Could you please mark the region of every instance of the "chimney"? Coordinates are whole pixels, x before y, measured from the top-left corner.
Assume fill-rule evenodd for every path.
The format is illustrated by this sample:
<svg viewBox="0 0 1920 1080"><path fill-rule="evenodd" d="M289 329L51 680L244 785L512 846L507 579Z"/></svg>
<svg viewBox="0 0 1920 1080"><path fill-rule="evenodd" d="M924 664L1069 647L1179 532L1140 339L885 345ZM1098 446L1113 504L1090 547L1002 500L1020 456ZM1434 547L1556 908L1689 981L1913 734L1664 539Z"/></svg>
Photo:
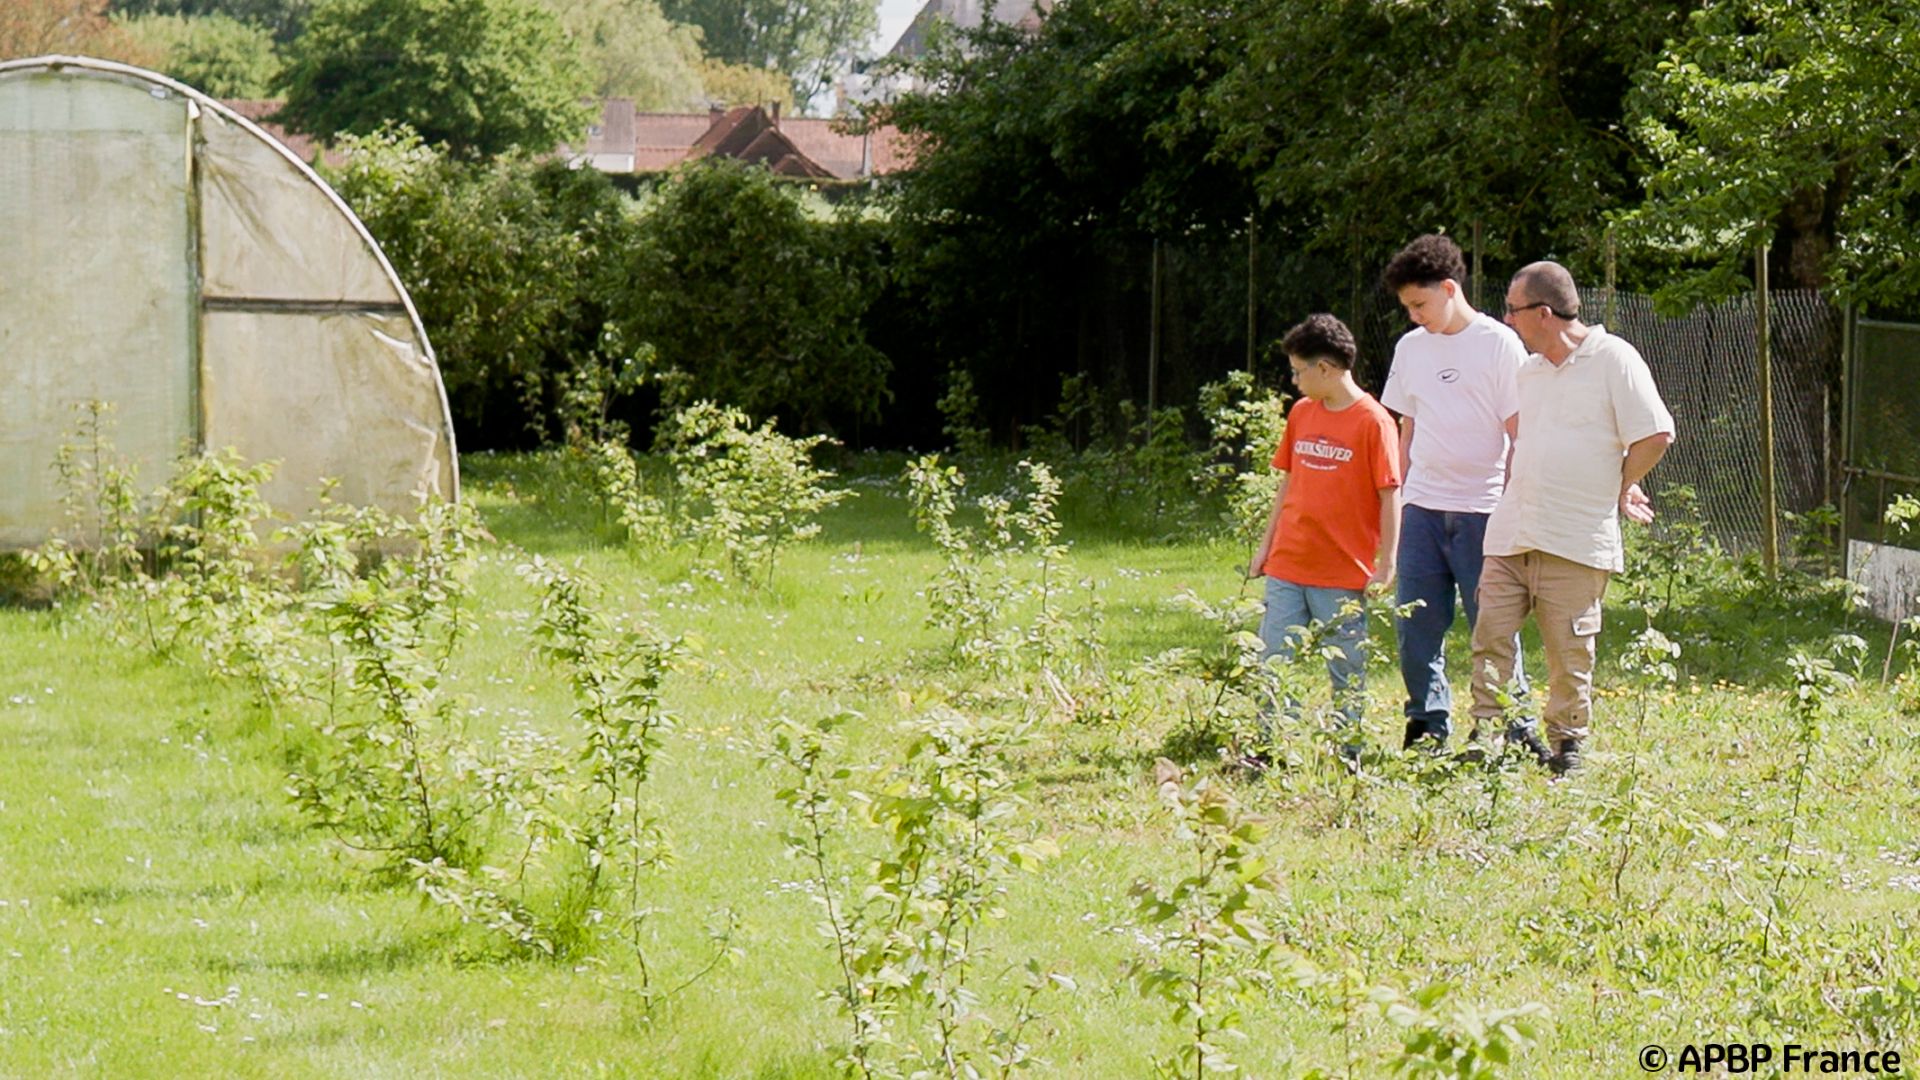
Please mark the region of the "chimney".
<svg viewBox="0 0 1920 1080"><path fill-rule="evenodd" d="M771 103L771 119L774 130L778 131L780 127L781 105L779 101L776 100Z"/></svg>
<svg viewBox="0 0 1920 1080"><path fill-rule="evenodd" d="M722 119L725 114L724 108L719 103L710 103L709 108L709 116L710 124L716 124Z"/></svg>

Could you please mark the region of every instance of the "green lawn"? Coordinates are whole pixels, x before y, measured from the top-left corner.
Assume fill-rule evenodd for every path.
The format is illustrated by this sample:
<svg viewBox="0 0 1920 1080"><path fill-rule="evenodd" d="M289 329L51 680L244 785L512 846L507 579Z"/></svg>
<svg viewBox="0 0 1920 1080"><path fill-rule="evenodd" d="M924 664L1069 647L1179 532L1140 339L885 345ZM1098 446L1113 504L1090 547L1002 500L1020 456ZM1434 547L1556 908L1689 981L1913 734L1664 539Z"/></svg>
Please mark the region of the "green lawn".
<svg viewBox="0 0 1920 1080"><path fill-rule="evenodd" d="M917 594L938 568L936 551L913 530L889 464L866 464L856 497L830 513L825 534L784 554L768 590L691 575L692 554L628 552L531 457L466 460L467 492L495 537L476 572L477 630L454 662L454 684L476 737L521 724L560 732L574 707L562 676L534 651L527 630L537 599L512 570L533 551L561 560L603 583L606 606L689 636L695 650L665 688L679 721L649 787L672 837L676 863L654 877L647 955L657 986L676 987L708 962L713 915L731 909L737 955L646 1013L631 952L615 945L563 961L513 956L481 930L368 873L367 861L305 825L284 789L314 716L297 706L268 712L191 661L163 661L84 610L0 610L0 1076L833 1076L849 1027L823 995L840 978L801 864L782 850L789 819L760 760L772 719L859 710L843 749L853 786L873 785L907 742L901 723L936 703L1033 721L1035 737L1016 756L1028 802L1019 825L1058 844L1058 858L1013 880L975 976L987 1008L1005 1016L1028 958L1071 976L1076 990L1043 995L1028 1035L1045 1076L1139 1077L1182 1037L1163 1002L1142 997L1127 973L1132 962L1172 963L1128 895L1136 880L1173 884L1190 863L1154 790L1153 764L1184 726L1191 687L1140 662L1177 645L1206 646L1207 623L1166 603L1185 588L1213 601L1240 593L1244 550L1225 542L1144 543L1131 537L1181 531L1181 521L1125 528L1094 499L1068 507L1074 574L1097 579L1108 652L1103 673L1053 689L1027 672L989 680L952 663ZM1377 648L1368 731L1375 746L1357 779L1313 748L1300 767L1252 779L1194 760L1272 829L1264 843L1281 886L1265 917L1285 950L1366 986L1454 986L1439 1012L1546 1005L1542 1038L1501 1076L1636 1076L1641 1045L1738 1041L1920 1051L1920 831L1914 827L1920 720L1877 681L1886 637L1785 596L1741 620L1698 621L1675 687L1636 683L1615 666L1641 616L1611 609L1590 767L1557 784L1536 769L1440 768L1398 756L1397 679ZM1245 1040L1226 1044L1249 1076L1383 1075L1401 1046L1399 1029L1329 985L1295 986L1276 954L1240 1001ZM1867 677L1809 731L1791 705L1790 648L1819 652L1843 628L1868 637ZM883 839L868 827L835 838L845 852L874 852ZM1742 610L1724 580L1692 604ZM901 1018L901 1041L922 1037L914 1017Z"/></svg>

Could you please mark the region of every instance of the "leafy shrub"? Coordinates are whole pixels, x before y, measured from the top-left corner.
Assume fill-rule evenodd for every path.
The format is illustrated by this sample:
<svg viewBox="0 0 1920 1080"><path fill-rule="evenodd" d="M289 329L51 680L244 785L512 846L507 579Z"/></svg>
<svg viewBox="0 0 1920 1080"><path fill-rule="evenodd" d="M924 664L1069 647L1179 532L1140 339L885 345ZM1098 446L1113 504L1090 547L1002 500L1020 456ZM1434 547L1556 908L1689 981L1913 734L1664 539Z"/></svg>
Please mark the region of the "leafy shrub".
<svg viewBox="0 0 1920 1080"><path fill-rule="evenodd" d="M755 428L742 410L702 401L676 412L662 437L683 495L682 521L702 550L711 542L722 548L734 577L744 582L771 583L781 546L816 536L821 528L814 516L850 496L850 492L825 486L832 474L813 465L811 455L828 437L792 438L779 433L772 419Z"/></svg>
<svg viewBox="0 0 1920 1080"><path fill-rule="evenodd" d="M327 177L367 226L408 288L436 350L453 415L465 447L512 445L546 440L586 419L605 418L611 400L635 387L643 352L618 334L609 313L625 302L620 257L635 241L627 201L600 172L510 155L484 164L455 160L403 126L340 139L346 162Z"/></svg>
<svg viewBox="0 0 1920 1080"><path fill-rule="evenodd" d="M906 474L911 511L918 529L928 534L943 557L942 569L924 588L928 608L927 625L953 629L952 649L962 660L988 671L1007 669L1027 657L1049 671L1064 662L1076 642L1063 604L1070 577L1055 509L1062 489L1048 465L1027 460L1019 464L1027 482L1021 508L1007 494L988 494L975 501L984 521L979 529L958 523L959 500L968 482L964 472L941 463L938 455L926 455L909 463ZM1088 634L1079 638L1081 660L1090 666L1097 659L1098 635ZM1090 596L1082 612L1090 622L1098 622L1098 606L1090 581L1081 581ZM1028 600L1035 604L1030 621L1022 621Z"/></svg>
<svg viewBox="0 0 1920 1080"><path fill-rule="evenodd" d="M1208 383L1200 389L1199 406L1210 432L1207 462L1193 479L1200 490L1224 502L1221 523L1229 536L1250 544L1258 541L1267 521L1281 475L1269 465L1274 448L1284 436L1286 406L1280 394L1260 389L1249 371L1235 371L1222 381Z"/></svg>
<svg viewBox="0 0 1920 1080"><path fill-rule="evenodd" d="M853 217L818 220L810 216L792 185L783 185L765 168L717 157L683 167L672 176L642 212L637 236L625 262L624 315L617 323L626 340L652 347L664 407L675 410L705 400L724 402L756 417L783 415L804 431L830 430L834 418L879 417L890 363L865 337L861 321L878 291L878 270L862 237L873 227Z"/></svg>
<svg viewBox="0 0 1920 1080"><path fill-rule="evenodd" d="M780 719L765 759L791 776L777 794L801 825L786 837L789 854L810 866L812 893L826 913L822 931L836 950L841 984L829 992L852 1022L844 1065L862 1077L894 1076L904 1064L914 1076L978 1076L990 1066L1002 1077L1035 1063L1024 1033L1035 1018L1034 998L1049 988L1073 989L1072 980L1028 960L1011 1021L996 1021L977 985L990 953L983 931L1003 914L1003 899L1016 872L1035 869L1058 852L1051 842L1033 838L1014 819L1024 802L1013 779L1012 754L1031 734L1026 727L939 709L915 721L904 759L871 794L842 790L851 771L831 763L836 728L854 716L844 712L808 726ZM866 820L889 840L858 886L832 868L837 856L827 845L851 819L854 802L866 807ZM925 1041L898 1045L893 1026L904 1015L922 1019Z"/></svg>

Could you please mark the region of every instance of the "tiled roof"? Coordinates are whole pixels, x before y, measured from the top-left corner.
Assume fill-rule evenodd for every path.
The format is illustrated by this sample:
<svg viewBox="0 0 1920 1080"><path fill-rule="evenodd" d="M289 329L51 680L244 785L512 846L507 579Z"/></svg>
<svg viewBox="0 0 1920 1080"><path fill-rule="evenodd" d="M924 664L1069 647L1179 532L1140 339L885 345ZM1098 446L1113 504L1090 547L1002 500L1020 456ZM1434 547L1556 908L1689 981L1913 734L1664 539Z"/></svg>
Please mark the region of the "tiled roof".
<svg viewBox="0 0 1920 1080"><path fill-rule="evenodd" d="M635 116L634 170L638 172L666 171L690 156L694 143L714 125L713 113L640 113Z"/></svg>
<svg viewBox="0 0 1920 1080"><path fill-rule="evenodd" d="M609 98L603 100L600 122L589 129L585 152L591 155L602 154L626 155L636 147L635 108L630 98Z"/></svg>
<svg viewBox="0 0 1920 1080"><path fill-rule="evenodd" d="M741 106L702 113L651 113L634 111L630 99L605 99L597 130L590 129L584 155L590 158L620 157L631 146L634 172L664 172L692 157L716 154L764 163L781 175L850 179L899 171L910 163L910 150L906 138L891 127L880 128L869 136L843 130L840 121L803 117L780 117L759 106ZM268 120L283 104L274 100L233 100L223 102L280 141L304 161L312 162L321 145L309 136L293 133ZM326 163L337 166L345 160L337 151L325 150Z"/></svg>

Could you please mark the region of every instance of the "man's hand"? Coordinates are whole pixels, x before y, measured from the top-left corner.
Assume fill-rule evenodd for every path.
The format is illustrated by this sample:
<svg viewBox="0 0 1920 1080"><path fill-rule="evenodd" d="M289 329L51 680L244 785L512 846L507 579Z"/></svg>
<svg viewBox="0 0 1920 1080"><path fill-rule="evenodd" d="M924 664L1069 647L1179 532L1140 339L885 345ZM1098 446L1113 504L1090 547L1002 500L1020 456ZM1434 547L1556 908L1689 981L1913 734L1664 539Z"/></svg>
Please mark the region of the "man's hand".
<svg viewBox="0 0 1920 1080"><path fill-rule="evenodd" d="M1619 511L1623 518L1643 524L1650 524L1656 516L1649 498L1637 483L1628 486L1621 496L1619 502Z"/></svg>
<svg viewBox="0 0 1920 1080"><path fill-rule="evenodd" d="M1364 587L1368 590L1385 587L1391 584L1394 578L1396 569L1392 558L1380 559Z"/></svg>

